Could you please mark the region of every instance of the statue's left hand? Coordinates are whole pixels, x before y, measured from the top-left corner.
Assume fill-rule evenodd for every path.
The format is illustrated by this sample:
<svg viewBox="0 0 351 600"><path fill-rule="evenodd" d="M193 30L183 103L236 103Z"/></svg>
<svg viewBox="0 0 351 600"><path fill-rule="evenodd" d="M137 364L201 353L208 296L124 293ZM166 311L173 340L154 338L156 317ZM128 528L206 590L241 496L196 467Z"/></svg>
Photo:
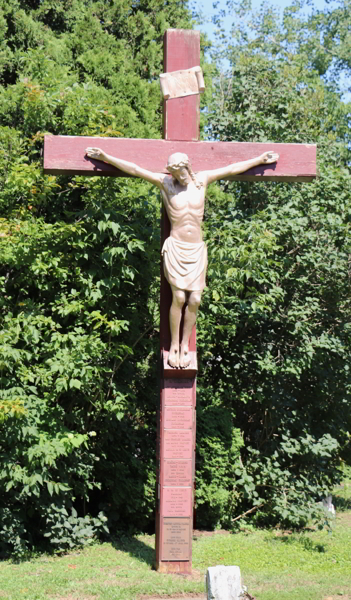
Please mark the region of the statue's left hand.
<svg viewBox="0 0 351 600"><path fill-rule="evenodd" d="M264 164L270 164L278 161L280 155L272 151L268 151L261 155L261 163Z"/></svg>

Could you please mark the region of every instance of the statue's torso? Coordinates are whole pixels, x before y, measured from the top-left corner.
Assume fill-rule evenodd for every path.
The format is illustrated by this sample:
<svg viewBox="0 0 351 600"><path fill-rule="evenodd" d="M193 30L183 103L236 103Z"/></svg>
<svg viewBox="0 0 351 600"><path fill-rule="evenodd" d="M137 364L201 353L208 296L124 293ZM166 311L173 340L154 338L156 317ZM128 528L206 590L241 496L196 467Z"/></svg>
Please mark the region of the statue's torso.
<svg viewBox="0 0 351 600"><path fill-rule="evenodd" d="M186 186L182 186L170 176L165 176L161 190L167 212L171 225L171 235L179 240L189 242L202 242L202 235L201 224L203 219L205 195L205 185L198 189L192 181Z"/></svg>

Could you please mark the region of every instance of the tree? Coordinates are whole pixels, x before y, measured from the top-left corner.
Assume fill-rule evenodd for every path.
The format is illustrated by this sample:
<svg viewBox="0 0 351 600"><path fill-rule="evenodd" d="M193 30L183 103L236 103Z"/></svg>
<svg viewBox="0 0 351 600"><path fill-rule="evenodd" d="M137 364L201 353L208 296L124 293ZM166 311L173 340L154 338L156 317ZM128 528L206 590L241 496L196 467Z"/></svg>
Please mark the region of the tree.
<svg viewBox="0 0 351 600"><path fill-rule="evenodd" d="M157 395L155 354L158 343L158 313L159 199L149 185L140 181L42 176L40 157L44 132L55 134L139 137L160 137L161 121L158 75L162 68L162 36L167 27L190 27L191 19L186 3L152 1L144 2L87 0L30 2L15 0L1 2L0 107L1 212L0 255L1 310L1 404L2 423L0 481L0 551L21 553L44 542L59 550L88 542L106 527L103 511L113 529L153 526Z"/></svg>
<svg viewBox="0 0 351 600"><path fill-rule="evenodd" d="M348 116L349 108L321 77L298 46L284 53L276 42L285 39L286 30L280 28L271 9L265 5L251 27L240 31L240 44L228 47L227 56L232 63L228 76L219 76L216 96L209 117L211 137L225 141L318 143L319 178L312 184L225 183L221 193L214 190L204 223L209 250L209 291L205 297L199 321L198 344L202 350L200 385L204 392L203 414L219 406L227 413L225 431L218 430L211 440L227 449L225 477L217 481L217 499L212 501L221 523L249 510L256 522L301 527L316 511L316 502L338 481L343 460L349 460L350 404L350 273L349 269L351 184ZM233 429L238 427L243 441L239 458L236 445L231 455L228 417ZM197 487L200 499L207 480L200 475ZM295 18L296 39L305 31ZM199 429L207 427L200 414ZM205 500L200 510L207 511L209 501ZM285 12L284 28L287 16L295 11L291 8Z"/></svg>
<svg viewBox="0 0 351 600"><path fill-rule="evenodd" d="M299 63L300 68L315 72L329 82L333 82L337 89L344 91L350 91L351 48L351 41L349 24L351 7L350 0L327 0L323 10L315 8L312 0L294 0L284 11L281 20L279 6L263 2L258 10L253 10L250 1L244 0L240 1L228 0L226 19L233 17L235 21L232 26L231 35L231 40L226 40L224 54L232 53L237 46L256 52L261 52L277 60L279 59L289 62ZM215 16L215 21L220 25L225 15L223 14Z"/></svg>

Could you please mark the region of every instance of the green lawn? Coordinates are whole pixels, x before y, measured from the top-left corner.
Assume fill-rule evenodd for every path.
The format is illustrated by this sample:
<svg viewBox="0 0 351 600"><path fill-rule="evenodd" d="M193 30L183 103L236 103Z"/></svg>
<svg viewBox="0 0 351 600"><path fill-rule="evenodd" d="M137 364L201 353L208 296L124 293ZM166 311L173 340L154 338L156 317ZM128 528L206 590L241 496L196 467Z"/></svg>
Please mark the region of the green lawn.
<svg viewBox="0 0 351 600"><path fill-rule="evenodd" d="M0 563L0 600L129 600L155 596L180 596L204 594L204 575L208 566L223 564L240 566L244 583L255 600L344 600L351 600L351 482L338 490L336 501L338 512L332 534L325 531L306 531L300 534L295 534L264 530L250 533L242 532L233 535L223 532L207 535L198 534L194 536L193 551L194 574L190 577L162 575L152 570L154 541L154 536L142 536L121 539L118 543L97 545L84 550L59 557L44 556L17 564L6 561Z"/></svg>

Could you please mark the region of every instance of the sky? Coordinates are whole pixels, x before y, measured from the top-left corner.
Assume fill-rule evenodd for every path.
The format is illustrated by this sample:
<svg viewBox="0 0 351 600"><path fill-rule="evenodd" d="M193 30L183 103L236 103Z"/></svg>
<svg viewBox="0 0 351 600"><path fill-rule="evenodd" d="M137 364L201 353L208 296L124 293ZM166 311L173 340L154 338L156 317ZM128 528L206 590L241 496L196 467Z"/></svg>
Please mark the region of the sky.
<svg viewBox="0 0 351 600"><path fill-rule="evenodd" d="M198 0L197 5L198 5L203 7L203 11L209 18L216 13L218 13L220 9L226 7L226 0L219 0L216 10L213 9L213 0ZM270 3L280 8L282 13L283 9L292 4L292 0L271 0ZM207 23L200 26L199 29L206 32L211 39L213 39L213 34L215 27L212 23ZM326 5L325 0L314 0L313 4L315 9L319 10L323 10ZM263 0L252 0L252 8L259 8ZM231 19L228 19L228 32L232 23ZM306 14L308 14L308 7L306 10Z"/></svg>

